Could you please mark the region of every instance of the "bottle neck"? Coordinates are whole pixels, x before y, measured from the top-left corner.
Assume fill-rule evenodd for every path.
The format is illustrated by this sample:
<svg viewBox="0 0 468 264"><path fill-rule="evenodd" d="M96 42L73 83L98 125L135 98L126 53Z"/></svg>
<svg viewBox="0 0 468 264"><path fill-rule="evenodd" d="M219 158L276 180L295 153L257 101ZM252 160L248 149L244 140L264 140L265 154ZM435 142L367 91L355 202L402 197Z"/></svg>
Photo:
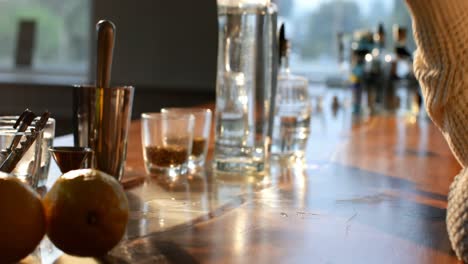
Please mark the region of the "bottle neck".
<svg viewBox="0 0 468 264"><path fill-rule="evenodd" d="M284 74L288 74L290 73L289 60L289 52L286 52L285 56L282 56L281 59L281 63L280 70L279 72Z"/></svg>

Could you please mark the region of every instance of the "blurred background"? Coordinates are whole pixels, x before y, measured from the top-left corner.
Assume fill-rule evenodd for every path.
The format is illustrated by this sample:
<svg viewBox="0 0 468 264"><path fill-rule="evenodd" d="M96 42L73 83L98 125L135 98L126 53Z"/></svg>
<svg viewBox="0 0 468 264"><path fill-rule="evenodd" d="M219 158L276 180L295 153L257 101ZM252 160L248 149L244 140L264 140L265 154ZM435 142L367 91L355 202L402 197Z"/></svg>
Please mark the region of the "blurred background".
<svg viewBox="0 0 468 264"><path fill-rule="evenodd" d="M191 105L214 101L217 46L217 25L216 0L200 1L183 0L179 1L143 0L136 1L124 0L115 1L109 0L0 0L0 114L16 114L28 107L38 112L48 109L65 125L57 127L59 134L68 132L72 98L71 89L73 84L92 83L94 79L95 23L101 19L110 19L117 25L117 33L113 71L113 84L131 84L136 86L134 118L144 111L158 111L162 106ZM343 33L344 44L350 44L353 32L360 29L375 30L379 22L384 24L388 35L386 45L392 47L391 29L394 24L405 26L411 33L411 21L403 0L275 0L279 8L280 21L286 23L288 37L292 43L291 67L294 72L305 76L321 91L329 87L337 88L346 87L348 66L338 59L338 32ZM414 50L413 34L408 34L408 49ZM30 61L25 63L18 59L18 54L28 54Z"/></svg>
<svg viewBox="0 0 468 264"><path fill-rule="evenodd" d="M323 82L338 75L340 67L338 59L337 32L344 33L345 44L350 44L353 32L360 30L376 30L379 23L383 23L387 34L386 44L387 50L394 46L394 40L392 36L392 26L396 24L408 28L407 48L414 50L415 46L412 34L411 19L405 4L403 0L318 0L314 1L306 0L276 0L282 20L288 25L288 33L293 46L291 67L293 71L309 76L310 80Z"/></svg>

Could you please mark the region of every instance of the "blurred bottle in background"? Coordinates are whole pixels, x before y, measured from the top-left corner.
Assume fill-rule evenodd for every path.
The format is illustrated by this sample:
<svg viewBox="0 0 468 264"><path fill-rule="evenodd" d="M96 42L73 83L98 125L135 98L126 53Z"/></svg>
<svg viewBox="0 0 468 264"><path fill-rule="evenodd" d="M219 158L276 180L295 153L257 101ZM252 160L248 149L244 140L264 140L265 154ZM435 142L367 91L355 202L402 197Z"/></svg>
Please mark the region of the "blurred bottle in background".
<svg viewBox="0 0 468 264"><path fill-rule="evenodd" d="M413 59L412 52L408 49L407 44L407 29L397 24L393 25L393 35L395 44L394 49L396 69L396 78L403 82L407 89L407 93L408 107L411 113L411 114L418 115L421 108L422 98L419 87L419 83L415 77L413 70Z"/></svg>
<svg viewBox="0 0 468 264"><path fill-rule="evenodd" d="M280 67L277 84L277 91L275 104L272 139L271 154L273 158L288 159L293 158L295 159L304 157L308 137L310 132L311 104L311 100L308 89L308 81L306 78L292 74L289 65L289 58L291 49L290 43L285 37L285 28L283 23L280 29L279 39L280 59Z"/></svg>
<svg viewBox="0 0 468 264"><path fill-rule="evenodd" d="M395 70L394 63L394 54L390 51L386 49L386 33L383 25L381 22L378 26L376 31L373 35L373 48L370 53L365 55L365 80L368 99L368 105L372 113L378 111L384 107L384 102L386 94L391 93L393 86L393 78Z"/></svg>
<svg viewBox="0 0 468 264"><path fill-rule="evenodd" d="M372 32L363 30L354 32L353 37L353 42L351 46L352 51L351 56L351 63L350 80L352 92L352 110L354 114L360 114L362 110L362 96L364 88L370 89L369 86L373 84L368 82L374 81L368 77L370 76L365 72L366 61L370 61L372 60L370 53L372 51L374 43L373 41ZM369 93L368 96L369 99Z"/></svg>
<svg viewBox="0 0 468 264"><path fill-rule="evenodd" d="M397 67L396 68L396 73L397 77L401 79L410 77L408 76L412 74L412 55L406 45L407 35L407 30L403 27L396 24L393 27L393 34L395 46L394 45L394 50Z"/></svg>

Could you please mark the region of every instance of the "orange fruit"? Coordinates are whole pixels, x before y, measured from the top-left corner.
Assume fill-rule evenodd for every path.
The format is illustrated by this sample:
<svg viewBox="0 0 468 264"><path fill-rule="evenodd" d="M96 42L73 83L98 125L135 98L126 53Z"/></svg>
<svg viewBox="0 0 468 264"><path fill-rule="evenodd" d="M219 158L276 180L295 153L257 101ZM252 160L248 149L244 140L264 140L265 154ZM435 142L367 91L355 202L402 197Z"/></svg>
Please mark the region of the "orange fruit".
<svg viewBox="0 0 468 264"><path fill-rule="evenodd" d="M62 175L54 184L43 200L47 223L47 234L52 243L58 248L70 255L95 257L104 255L116 245L117 245L124 235L128 221L128 202L123 189L119 182L111 176L103 172L92 169L83 169L68 172Z"/></svg>
<svg viewBox="0 0 468 264"><path fill-rule="evenodd" d="M4 173L0 172L0 263L9 263L19 261L28 255L33 252L44 236L46 228L46 224L43 207L39 195L28 186L16 178Z"/></svg>

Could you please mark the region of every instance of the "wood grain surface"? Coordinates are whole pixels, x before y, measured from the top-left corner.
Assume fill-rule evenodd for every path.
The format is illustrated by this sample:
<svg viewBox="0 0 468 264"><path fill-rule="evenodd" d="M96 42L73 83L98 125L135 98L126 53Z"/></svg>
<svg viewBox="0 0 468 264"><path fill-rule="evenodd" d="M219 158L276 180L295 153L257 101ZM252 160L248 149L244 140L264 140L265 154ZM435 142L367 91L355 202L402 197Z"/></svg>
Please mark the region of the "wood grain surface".
<svg viewBox="0 0 468 264"><path fill-rule="evenodd" d="M404 109L376 116L354 116L346 104L350 94L341 92L329 92L323 106L315 108L305 162L287 164L283 162L271 162L268 175L261 177L225 177L208 171L171 181L158 179L146 175L143 165L139 121L133 122L128 143L127 173L124 180L131 207L131 218L126 238L105 260L87 260L91 263L101 262L114 263L458 263L448 239L445 222L447 193L450 184L460 168L439 131L423 113L416 115ZM327 103L331 96L337 96L343 104L334 112ZM74 263L75 258L59 254L55 263Z"/></svg>

